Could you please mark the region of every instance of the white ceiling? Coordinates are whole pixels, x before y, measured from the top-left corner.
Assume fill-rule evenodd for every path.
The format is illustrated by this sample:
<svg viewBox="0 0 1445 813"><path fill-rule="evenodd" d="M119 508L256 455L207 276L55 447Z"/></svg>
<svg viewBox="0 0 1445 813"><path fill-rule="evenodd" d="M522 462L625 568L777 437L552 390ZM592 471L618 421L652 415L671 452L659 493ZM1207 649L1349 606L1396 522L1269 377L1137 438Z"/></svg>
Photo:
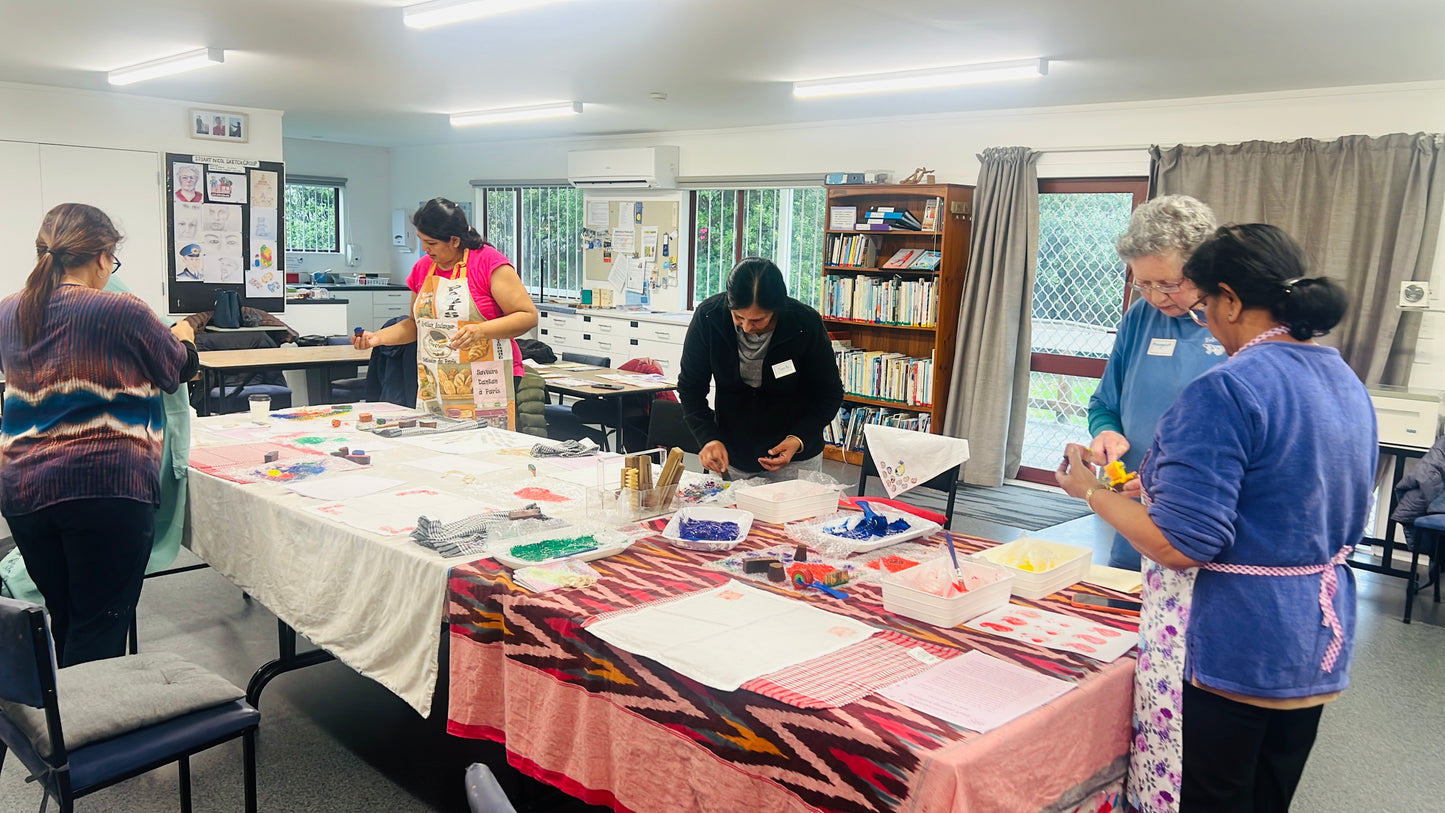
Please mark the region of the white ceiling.
<svg viewBox="0 0 1445 813"><path fill-rule="evenodd" d="M62 86L208 103L284 110L285 136L387 146L730 127L893 115L1155 99L1445 79L1445 3L1440 0L986 0L572 0L550 7L424 31L405 28L397 0L0 0L0 81ZM1029 57L1051 59L1047 78L943 91L803 100L790 96L793 80ZM187 74L113 89L104 80L108 69L204 46L225 48L226 63ZM569 100L585 102L585 114L564 120L452 129L446 113ZM664 103L648 98L652 90L670 95Z"/></svg>

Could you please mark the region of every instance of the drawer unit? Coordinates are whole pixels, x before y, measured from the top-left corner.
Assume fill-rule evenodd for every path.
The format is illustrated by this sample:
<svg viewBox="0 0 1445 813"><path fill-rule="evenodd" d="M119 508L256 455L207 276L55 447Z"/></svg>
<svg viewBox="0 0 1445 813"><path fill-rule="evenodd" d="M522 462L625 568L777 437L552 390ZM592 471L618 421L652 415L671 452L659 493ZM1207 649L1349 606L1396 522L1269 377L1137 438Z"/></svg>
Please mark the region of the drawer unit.
<svg viewBox="0 0 1445 813"><path fill-rule="evenodd" d="M681 346L684 342L688 326L648 321L631 321L629 328L631 337L645 341Z"/></svg>
<svg viewBox="0 0 1445 813"><path fill-rule="evenodd" d="M575 335L574 331L548 326L538 328L538 339L552 348L555 353L559 354L564 351L587 352L587 348L583 346L580 333Z"/></svg>
<svg viewBox="0 0 1445 813"><path fill-rule="evenodd" d="M624 336L627 332L626 321L609 317L600 317L592 315L580 315L583 330L597 336Z"/></svg>
<svg viewBox="0 0 1445 813"><path fill-rule="evenodd" d="M585 332L582 335L582 346L586 347L588 352L608 357L610 358L614 367L618 366L634 356L628 355L628 341L625 337L615 336L611 334L600 334Z"/></svg>

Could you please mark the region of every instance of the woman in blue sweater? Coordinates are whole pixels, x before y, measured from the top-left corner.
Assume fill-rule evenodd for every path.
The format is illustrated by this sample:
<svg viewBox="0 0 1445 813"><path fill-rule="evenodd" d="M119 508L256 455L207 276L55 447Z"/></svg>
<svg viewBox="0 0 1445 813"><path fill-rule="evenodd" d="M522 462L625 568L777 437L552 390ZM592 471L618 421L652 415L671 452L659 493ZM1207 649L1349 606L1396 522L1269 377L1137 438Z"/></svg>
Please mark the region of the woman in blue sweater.
<svg viewBox="0 0 1445 813"><path fill-rule="evenodd" d="M1146 557L1145 615L1142 621L1129 784L1130 801L1143 810L1286 811L1314 741L1322 707L1347 687L1355 619L1355 584L1345 559L1362 533L1369 507L1377 453L1374 414L1366 390L1335 349L1313 342L1339 322L1347 308L1343 291L1329 279L1309 277L1300 246L1274 226L1252 224L1222 228L1187 261L1183 274L1202 294L1190 311L1218 339L1232 358L1190 382L1164 416L1141 468L1144 505L1099 486L1089 448L1070 444L1057 476L1065 491L1084 500Z"/></svg>

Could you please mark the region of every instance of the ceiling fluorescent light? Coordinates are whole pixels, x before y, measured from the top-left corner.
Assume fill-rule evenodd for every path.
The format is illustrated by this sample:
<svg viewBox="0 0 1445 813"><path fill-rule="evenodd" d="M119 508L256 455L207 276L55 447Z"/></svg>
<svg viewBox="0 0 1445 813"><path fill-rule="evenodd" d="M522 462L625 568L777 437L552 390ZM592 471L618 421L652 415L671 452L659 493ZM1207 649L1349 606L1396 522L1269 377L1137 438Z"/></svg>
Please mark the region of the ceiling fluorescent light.
<svg viewBox="0 0 1445 813"><path fill-rule="evenodd" d="M224 62L224 50L217 48L201 48L195 50L109 71L107 77L111 85L124 85L179 73Z"/></svg>
<svg viewBox="0 0 1445 813"><path fill-rule="evenodd" d="M793 95L802 98L837 95L926 89L1039 77L1047 74L1047 59L1026 59L1019 60L877 74L840 77L797 82L793 84Z"/></svg>
<svg viewBox="0 0 1445 813"><path fill-rule="evenodd" d="M583 107L582 102L565 102L523 107L507 108L451 114L450 119L451 126L462 126L564 117L582 113Z"/></svg>
<svg viewBox="0 0 1445 813"><path fill-rule="evenodd" d="M404 24L409 27L421 29L507 13L555 3L562 0L434 0L403 7Z"/></svg>

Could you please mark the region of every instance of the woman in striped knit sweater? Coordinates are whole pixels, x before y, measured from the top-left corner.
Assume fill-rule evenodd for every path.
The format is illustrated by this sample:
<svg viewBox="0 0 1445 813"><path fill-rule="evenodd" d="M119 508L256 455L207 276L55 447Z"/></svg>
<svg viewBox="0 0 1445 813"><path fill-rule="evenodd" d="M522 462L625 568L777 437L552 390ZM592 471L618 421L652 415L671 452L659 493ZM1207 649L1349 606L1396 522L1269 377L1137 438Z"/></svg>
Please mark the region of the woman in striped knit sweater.
<svg viewBox="0 0 1445 813"><path fill-rule="evenodd" d="M163 415L160 392L173 393L198 367L193 331L184 321L169 329L135 296L102 291L120 265L115 253L121 237L107 216L95 207L75 203L58 205L46 215L36 240L37 262L22 291L0 302L0 358L7 380L0 434L0 509L51 614L57 654L62 667L123 654L128 624L136 606L154 531L154 515L159 500Z"/></svg>

